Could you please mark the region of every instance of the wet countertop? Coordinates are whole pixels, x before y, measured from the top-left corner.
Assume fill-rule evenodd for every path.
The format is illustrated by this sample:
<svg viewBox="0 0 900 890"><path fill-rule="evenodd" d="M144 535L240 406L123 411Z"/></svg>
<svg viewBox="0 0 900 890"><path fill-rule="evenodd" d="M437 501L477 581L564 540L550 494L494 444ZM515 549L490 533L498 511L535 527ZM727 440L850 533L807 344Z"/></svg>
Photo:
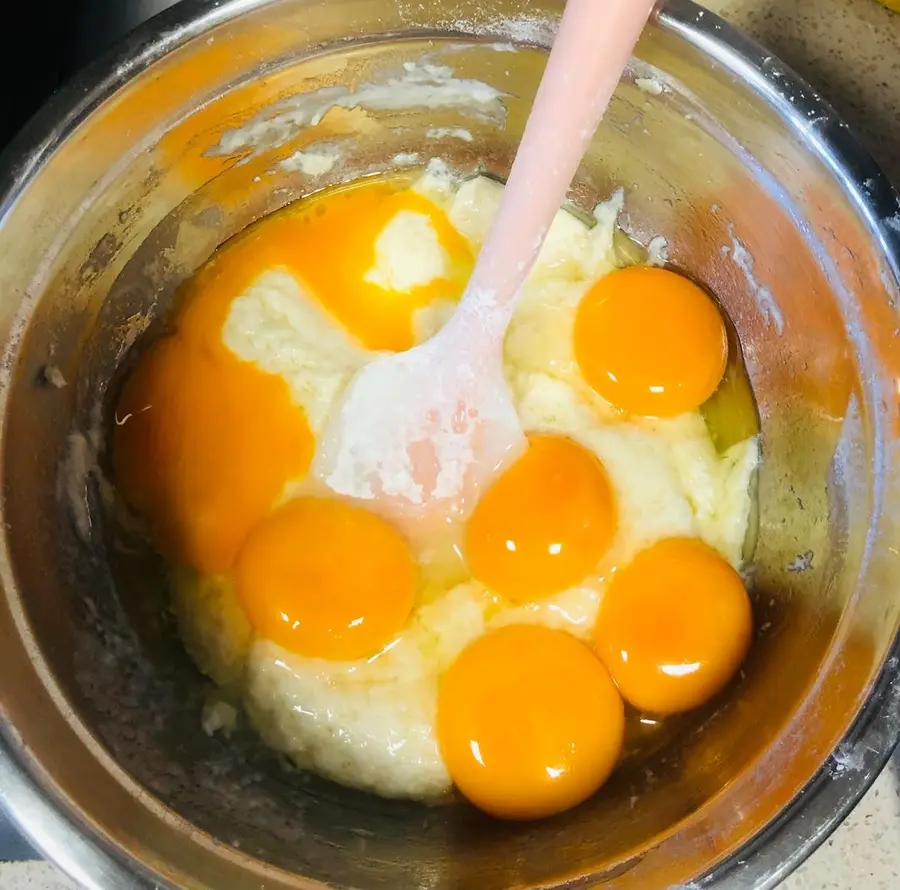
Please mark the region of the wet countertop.
<svg viewBox="0 0 900 890"><path fill-rule="evenodd" d="M706 5L742 28L814 84L858 134L892 179L900 187L900 13L891 13L872 0L706 0ZM897 757L830 840L782 886L782 890L894 890L900 886L900 761ZM37 862L0 863L0 890L59 890L67 886L48 864Z"/></svg>

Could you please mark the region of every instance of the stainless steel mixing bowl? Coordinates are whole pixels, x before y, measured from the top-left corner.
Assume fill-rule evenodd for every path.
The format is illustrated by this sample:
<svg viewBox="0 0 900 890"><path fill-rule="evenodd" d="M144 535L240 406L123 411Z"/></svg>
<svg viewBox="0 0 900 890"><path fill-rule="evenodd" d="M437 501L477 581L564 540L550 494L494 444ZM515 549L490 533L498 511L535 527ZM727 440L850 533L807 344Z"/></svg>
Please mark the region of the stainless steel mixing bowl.
<svg viewBox="0 0 900 890"><path fill-rule="evenodd" d="M521 5L500 0L226 0L175 6L55 99L5 157L0 225L0 324L6 349L2 367L2 526L0 628L3 800L38 846L87 887L295 888L314 887L456 890L546 886L635 888L771 886L825 836L883 764L898 734L897 630L900 613L897 302L900 297L900 207L890 186L826 104L773 58L689 1L670 2L650 26L573 188L572 199L585 208L620 185L627 189L627 226L637 237L666 236L672 264L710 285L726 306L740 334L760 406L765 457L759 480L760 525L754 576L757 640L739 681L664 749L622 769L594 800L560 817L530 825L497 824L461 806L435 809L375 799L288 771L246 731L229 741L203 733L199 713L208 687L177 643L155 558L126 541L108 510L102 429L124 366L158 326L176 285L226 237L313 187L401 163L398 153L439 155L461 169L508 170L559 9L556 0ZM370 85L417 77L437 89L448 76L452 68L459 95L375 102ZM317 179L281 162L303 144L337 141L343 161ZM474 101L470 79L503 92L502 101ZM471 141L426 132L457 127L469 131ZM309 114L310 102L335 106L323 117Z"/></svg>

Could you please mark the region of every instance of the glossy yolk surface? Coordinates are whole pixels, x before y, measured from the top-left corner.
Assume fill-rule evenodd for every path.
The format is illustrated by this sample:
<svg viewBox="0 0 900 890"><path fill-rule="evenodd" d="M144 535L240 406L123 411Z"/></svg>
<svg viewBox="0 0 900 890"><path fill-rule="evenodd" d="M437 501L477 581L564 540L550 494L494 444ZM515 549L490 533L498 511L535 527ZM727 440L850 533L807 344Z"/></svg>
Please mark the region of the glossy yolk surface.
<svg viewBox="0 0 900 890"><path fill-rule="evenodd" d="M148 519L155 543L168 558L206 573L221 573L230 567L251 528L270 510L286 481L306 474L315 444L303 411L292 402L286 381L234 356L222 343L221 335L231 302L270 264L277 263L291 245L282 239L283 227L274 222L269 230L256 229L225 249L194 277L184 289L173 332L151 345L126 383L117 406L114 440L114 462L118 485L127 501Z"/></svg>
<svg viewBox="0 0 900 890"><path fill-rule="evenodd" d="M237 590L249 618L260 635L297 654L336 660L355 659L378 652L403 626L413 606L417 568L409 546L400 533L384 519L351 504L331 499L299 498L274 512L252 532L237 561Z"/></svg>
<svg viewBox="0 0 900 890"><path fill-rule="evenodd" d="M728 350L726 328L717 307L701 288L674 272L658 268L634 267L613 272L596 283L581 302L576 317L574 332L575 355L584 378L597 393L613 405L630 414L665 417L695 410L714 393L726 370Z"/></svg>
<svg viewBox="0 0 900 890"><path fill-rule="evenodd" d="M311 292L338 321L368 349L402 351L413 347L413 314L437 299L458 300L474 262L468 245L437 206L414 191L397 189L396 185L380 181L329 190L301 203L292 217L292 223L298 227L292 266ZM376 243L382 230L402 210L428 218L447 259L447 274L404 292L391 291L364 279L376 262Z"/></svg>
<svg viewBox="0 0 900 890"><path fill-rule="evenodd" d="M457 299L472 263L469 249L437 206L413 192L383 181L330 190L289 211L269 217L223 247L184 287L171 333L148 349L124 388L117 408L114 459L118 484L127 501L148 518L156 544L169 558L209 574L228 570L251 528L269 512L286 482L306 474L315 445L302 409L292 403L286 382L236 357L222 344L222 332L231 304L265 271L282 267L295 275L350 332L372 349L404 349L413 345L413 312L437 298ZM453 274L399 295L363 280L375 261L375 242L386 223L404 209L427 217L446 253Z"/></svg>
<svg viewBox="0 0 900 890"><path fill-rule="evenodd" d="M666 539L642 551L632 562L616 573L602 600L596 626L597 652L609 669L623 697L639 710L662 715L688 710L706 702L726 685L744 658L750 642L752 627L751 603L739 575L715 551L696 539Z"/></svg>
<svg viewBox="0 0 900 890"><path fill-rule="evenodd" d="M613 491L605 471L595 456L569 438L547 435L530 435L528 450L487 489L474 510L465 530L465 556L473 576L493 590L515 602L525 602L563 590L585 579L610 546L617 526Z"/></svg>
<svg viewBox="0 0 900 890"><path fill-rule="evenodd" d="M560 812L585 800L601 786L614 768L622 747L624 728L624 706L606 669L588 647L564 632L531 625L514 625L489 633L467 646L443 677L439 692L437 726L440 748L453 782L472 803L488 813L506 819L534 819Z"/></svg>

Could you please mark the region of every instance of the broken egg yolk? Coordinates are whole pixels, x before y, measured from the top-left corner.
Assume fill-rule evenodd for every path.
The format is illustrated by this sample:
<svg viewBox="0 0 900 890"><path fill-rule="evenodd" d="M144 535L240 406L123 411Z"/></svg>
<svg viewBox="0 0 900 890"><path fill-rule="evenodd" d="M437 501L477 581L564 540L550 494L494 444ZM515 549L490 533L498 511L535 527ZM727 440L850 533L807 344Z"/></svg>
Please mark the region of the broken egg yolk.
<svg viewBox="0 0 900 890"><path fill-rule="evenodd" d="M222 342L222 331L231 303L286 245L251 231L205 267L185 286L171 332L150 346L125 384L116 409L113 457L117 483L127 502L146 517L155 544L166 557L204 573L222 573L231 567L251 528L268 513L287 480L304 476L313 456L314 440L303 410L292 401L287 383L280 376L269 374L234 355Z"/></svg>
<svg viewBox="0 0 900 890"><path fill-rule="evenodd" d="M231 304L268 270L285 269L354 337L370 349L401 350L414 345L414 312L438 299L457 300L472 266L471 251L440 209L420 194L391 182L377 181L328 190L258 224L225 245L182 289L171 332L146 350L123 389L116 411L114 463L118 485L128 503L147 518L155 544L169 559L209 574L229 570L250 530L273 508L286 483L305 476L316 445L302 408L293 402L285 380L235 356L221 341ZM404 238L406 232L424 240L428 267L396 270L379 263L380 238Z"/></svg>
<svg viewBox="0 0 900 890"><path fill-rule="evenodd" d="M291 217L298 230L292 266L308 290L335 319L366 348L374 350L405 351L414 345L414 313L438 300L458 301L470 273L474 261L467 242L454 228L443 211L425 197L410 189L399 190L395 184L381 181L330 189L301 203ZM382 252L381 239L400 241L415 238L416 249L409 254L410 263L418 257L421 267L380 270L379 253L391 251L389 243Z"/></svg>

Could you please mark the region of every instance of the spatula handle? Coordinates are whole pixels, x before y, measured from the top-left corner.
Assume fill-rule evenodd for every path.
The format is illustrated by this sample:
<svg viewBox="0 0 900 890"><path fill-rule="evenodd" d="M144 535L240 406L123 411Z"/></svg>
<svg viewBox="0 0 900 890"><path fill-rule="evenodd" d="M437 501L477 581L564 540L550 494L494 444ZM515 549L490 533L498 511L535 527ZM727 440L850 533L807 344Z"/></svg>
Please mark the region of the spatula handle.
<svg viewBox="0 0 900 890"><path fill-rule="evenodd" d="M536 259L553 217L563 201L579 164L616 87L632 51L654 5L654 0L568 0L561 22L496 218L480 255L466 295L480 302L482 313L492 306L510 308Z"/></svg>

